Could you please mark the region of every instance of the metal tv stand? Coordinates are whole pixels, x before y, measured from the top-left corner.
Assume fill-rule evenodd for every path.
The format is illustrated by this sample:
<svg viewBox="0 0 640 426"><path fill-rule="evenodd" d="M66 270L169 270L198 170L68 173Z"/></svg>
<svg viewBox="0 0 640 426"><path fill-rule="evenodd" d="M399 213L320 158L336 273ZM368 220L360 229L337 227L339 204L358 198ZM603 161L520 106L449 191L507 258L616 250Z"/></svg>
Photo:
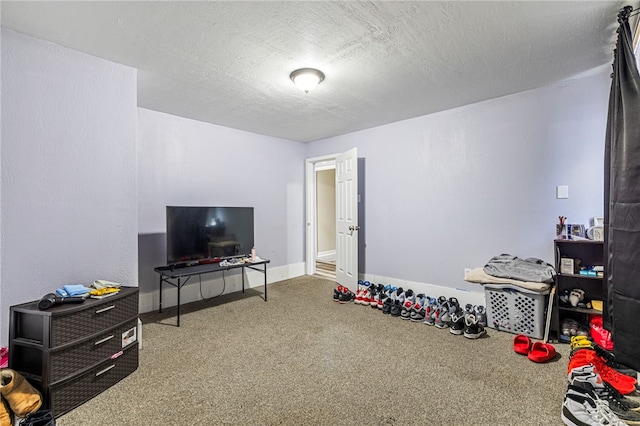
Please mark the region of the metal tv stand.
<svg viewBox="0 0 640 426"><path fill-rule="evenodd" d="M193 276L200 276L206 274L213 273L235 269L241 269L242 281L242 291L244 294L245 286L245 268L251 269L259 272L264 275L264 301L267 302L267 265L271 260L262 259L252 262L221 266L220 263L210 263L184 267L164 266L153 268L160 275L159 286L159 313L162 313L162 286L163 282L177 288L177 326L180 327L180 314L181 298L180 300L181 289L189 280ZM259 265L262 265L262 269L258 268Z"/></svg>

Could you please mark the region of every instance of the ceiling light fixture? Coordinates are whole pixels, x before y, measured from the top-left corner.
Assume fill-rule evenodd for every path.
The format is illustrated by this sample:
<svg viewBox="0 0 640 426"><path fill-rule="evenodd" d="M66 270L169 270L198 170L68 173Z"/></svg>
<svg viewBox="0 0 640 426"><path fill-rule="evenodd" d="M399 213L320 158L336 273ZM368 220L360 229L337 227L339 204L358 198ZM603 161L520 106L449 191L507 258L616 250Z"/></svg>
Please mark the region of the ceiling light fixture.
<svg viewBox="0 0 640 426"><path fill-rule="evenodd" d="M307 93L314 88L321 82L324 80L325 76L321 71L313 68L302 68L294 71L290 74L290 78L296 85L300 89Z"/></svg>

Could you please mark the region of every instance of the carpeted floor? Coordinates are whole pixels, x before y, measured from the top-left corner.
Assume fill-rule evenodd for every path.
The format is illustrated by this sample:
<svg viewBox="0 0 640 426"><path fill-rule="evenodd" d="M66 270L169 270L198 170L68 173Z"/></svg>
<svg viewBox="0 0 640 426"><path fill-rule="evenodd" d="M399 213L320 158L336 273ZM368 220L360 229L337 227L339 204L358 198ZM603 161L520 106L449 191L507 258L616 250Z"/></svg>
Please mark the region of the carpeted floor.
<svg viewBox="0 0 640 426"><path fill-rule="evenodd" d="M184 306L180 329L175 326L175 309L143 315L143 347L138 370L97 397L58 419L58 426L85 425L481 425L561 425L560 412L566 385L566 368L569 350L568 345L556 344L559 354L554 362L537 364L512 351L513 335L490 329L484 338L473 340L422 324L390 317L373 308L352 304L341 305L332 301L333 282L317 277L305 276L269 285L269 302L263 302L262 290L254 289Z"/></svg>

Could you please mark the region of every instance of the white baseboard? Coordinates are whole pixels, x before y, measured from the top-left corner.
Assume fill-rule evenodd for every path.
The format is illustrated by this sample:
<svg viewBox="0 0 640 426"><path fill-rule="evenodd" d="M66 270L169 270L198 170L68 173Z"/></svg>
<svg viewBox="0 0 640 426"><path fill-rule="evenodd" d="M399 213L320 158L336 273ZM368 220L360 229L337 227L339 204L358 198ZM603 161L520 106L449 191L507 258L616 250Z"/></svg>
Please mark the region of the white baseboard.
<svg viewBox="0 0 640 426"><path fill-rule="evenodd" d="M192 302L202 300L202 297L209 298L242 290L242 278L238 270L224 271L224 280L223 273L208 274L202 277L202 287L197 276L193 276L189 283L183 286L181 290L181 305ZM305 274L305 262L275 267L267 267L267 285L284 280L301 276ZM159 294L156 286L155 291L139 294L139 313L144 313L159 310ZM246 268L245 279L245 289L254 288L264 287L264 274ZM163 289L163 308L177 306L177 288L164 284Z"/></svg>
<svg viewBox="0 0 640 426"><path fill-rule="evenodd" d="M465 289L448 287L434 284L416 282L390 277L381 276L372 274L361 274L359 279L375 283L389 284L392 286L401 287L404 289L411 289L417 294L422 293L430 297L436 297L443 296L448 298L453 297L457 298L461 306L469 303L473 305L481 305L486 306L484 288L480 285L477 291L473 291Z"/></svg>
<svg viewBox="0 0 640 426"><path fill-rule="evenodd" d="M462 306L468 303L475 305L485 305L484 288L480 285L477 291L449 287L433 284L417 282L371 274L360 274L359 279L369 281L373 283L381 283L413 290L417 293L423 293L431 297L456 297ZM202 296L208 298L223 294L227 294L242 290L242 279L236 270L235 273L226 272L224 282L221 273L208 275L206 280L202 279ZM305 262L275 267L267 267L267 281L268 285L272 283L305 275ZM182 288L181 295L181 304L201 300L199 281L195 278ZM157 286L155 291L140 294L139 308L141 313L154 311L158 309L159 301ZM247 268L245 278L245 288L261 288L264 284L264 274ZM177 305L177 291L173 286L163 285L163 308Z"/></svg>

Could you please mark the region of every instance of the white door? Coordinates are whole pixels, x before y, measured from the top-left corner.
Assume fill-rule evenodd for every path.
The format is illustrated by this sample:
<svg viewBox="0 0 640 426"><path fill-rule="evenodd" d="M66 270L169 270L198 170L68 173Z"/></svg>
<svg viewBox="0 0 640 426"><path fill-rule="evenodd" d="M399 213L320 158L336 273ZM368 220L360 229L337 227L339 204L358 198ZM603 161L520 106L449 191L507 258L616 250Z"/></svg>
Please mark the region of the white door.
<svg viewBox="0 0 640 426"><path fill-rule="evenodd" d="M357 162L357 147L337 156L336 161L336 276L336 282L351 289L355 292L358 276L358 185Z"/></svg>

